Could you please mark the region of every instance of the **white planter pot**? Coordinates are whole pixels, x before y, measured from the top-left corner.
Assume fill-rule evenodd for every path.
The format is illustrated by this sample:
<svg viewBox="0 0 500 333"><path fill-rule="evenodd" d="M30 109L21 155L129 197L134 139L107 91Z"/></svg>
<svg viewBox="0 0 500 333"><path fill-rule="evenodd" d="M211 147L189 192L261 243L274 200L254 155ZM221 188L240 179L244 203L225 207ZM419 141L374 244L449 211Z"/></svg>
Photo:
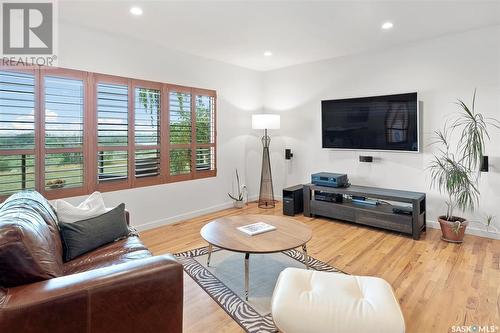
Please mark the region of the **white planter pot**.
<svg viewBox="0 0 500 333"><path fill-rule="evenodd" d="M235 208L243 208L244 206L244 201L234 201L233 204Z"/></svg>

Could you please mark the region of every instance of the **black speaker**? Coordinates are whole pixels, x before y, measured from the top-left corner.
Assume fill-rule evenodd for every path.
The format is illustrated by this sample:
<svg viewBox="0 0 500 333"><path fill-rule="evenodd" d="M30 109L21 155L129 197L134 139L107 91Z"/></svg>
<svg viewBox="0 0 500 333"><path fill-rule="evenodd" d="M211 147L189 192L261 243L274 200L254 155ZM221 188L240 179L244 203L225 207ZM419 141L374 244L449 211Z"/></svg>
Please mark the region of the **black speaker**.
<svg viewBox="0 0 500 333"><path fill-rule="evenodd" d="M483 156L480 167L480 171L483 172L489 172L489 160L488 156Z"/></svg>
<svg viewBox="0 0 500 333"><path fill-rule="evenodd" d="M373 156L366 156L360 155L359 157L359 161L362 162L366 162L370 163L373 162Z"/></svg>
<svg viewBox="0 0 500 333"><path fill-rule="evenodd" d="M283 214L289 216L294 216L295 214L303 212L303 185L298 185L283 189Z"/></svg>
<svg viewBox="0 0 500 333"><path fill-rule="evenodd" d="M285 149L285 158L286 160L290 160L293 156L293 152L292 154L291 149Z"/></svg>

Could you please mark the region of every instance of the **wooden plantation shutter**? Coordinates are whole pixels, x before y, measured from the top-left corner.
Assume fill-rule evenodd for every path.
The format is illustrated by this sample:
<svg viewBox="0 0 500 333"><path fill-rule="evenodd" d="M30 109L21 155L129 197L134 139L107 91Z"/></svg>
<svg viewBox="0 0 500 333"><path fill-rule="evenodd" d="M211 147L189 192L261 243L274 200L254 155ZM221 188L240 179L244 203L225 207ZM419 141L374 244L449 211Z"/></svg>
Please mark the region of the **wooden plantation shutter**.
<svg viewBox="0 0 500 333"><path fill-rule="evenodd" d="M195 147L196 151L195 162L195 178L203 177L214 176L216 172L216 166L215 161L216 155L215 150L216 146L215 115L215 107L216 99L215 92L206 90L194 89L193 94L195 97L195 124L196 142Z"/></svg>
<svg viewBox="0 0 500 333"><path fill-rule="evenodd" d="M162 85L153 83L143 82L134 82L133 86L134 114L134 135L135 141L134 164L135 168L134 175L134 186L139 185L156 184L160 183L160 176L162 168L161 148L162 140L160 134L161 133Z"/></svg>
<svg viewBox="0 0 500 333"><path fill-rule="evenodd" d="M97 165L95 166L97 170L97 188L100 190L115 190L130 187L130 175L133 171L128 157L132 155L133 150L129 148L133 140L133 134L131 130L133 119L130 110L130 83L128 79L114 77L101 75L96 75L95 80L96 109L97 117Z"/></svg>
<svg viewBox="0 0 500 333"><path fill-rule="evenodd" d="M83 72L55 69L41 70L40 86L41 90L41 102L40 115L42 122L40 129L41 145L40 161L43 166L43 173L39 177L41 182L39 190L48 198L80 195L87 192L87 177L86 172L88 165L86 161L87 151L86 131L87 87L87 74Z"/></svg>
<svg viewBox="0 0 500 333"><path fill-rule="evenodd" d="M193 148L192 144L193 140L193 109L191 89L189 88L175 86L169 89L169 150L169 156L170 178L172 181L188 179L192 179L193 161Z"/></svg>
<svg viewBox="0 0 500 333"><path fill-rule="evenodd" d="M214 91L65 69L40 67L26 68L19 66L2 65L0 69L0 201L11 194L24 189L36 189L50 199L80 195L96 190L107 191L216 176L216 92Z"/></svg>
<svg viewBox="0 0 500 333"><path fill-rule="evenodd" d="M35 162L36 150L36 125L35 116L37 112L37 92L36 87L37 77L35 71L8 69L0 68L0 199L21 190L36 188L35 175L37 175Z"/></svg>

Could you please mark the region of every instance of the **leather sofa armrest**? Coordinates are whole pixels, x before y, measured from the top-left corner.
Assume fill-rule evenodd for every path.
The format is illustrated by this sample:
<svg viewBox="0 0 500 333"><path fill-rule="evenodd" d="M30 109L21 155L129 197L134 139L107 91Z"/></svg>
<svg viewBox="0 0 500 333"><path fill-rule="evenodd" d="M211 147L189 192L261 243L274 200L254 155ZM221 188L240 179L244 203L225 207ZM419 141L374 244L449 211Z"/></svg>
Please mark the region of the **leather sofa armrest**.
<svg viewBox="0 0 500 333"><path fill-rule="evenodd" d="M94 332L182 332L183 288L183 272L182 265L178 263L172 255L165 255L147 258L76 274L51 279L4 290L5 294L0 300L0 332Z"/></svg>

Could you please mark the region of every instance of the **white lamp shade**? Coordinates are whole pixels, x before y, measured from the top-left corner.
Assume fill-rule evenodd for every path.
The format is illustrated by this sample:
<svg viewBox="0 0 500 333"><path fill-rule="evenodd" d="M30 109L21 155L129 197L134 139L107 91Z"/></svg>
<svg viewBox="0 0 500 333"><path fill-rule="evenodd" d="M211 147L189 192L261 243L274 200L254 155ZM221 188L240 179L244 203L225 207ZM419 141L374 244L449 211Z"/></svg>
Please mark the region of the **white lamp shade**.
<svg viewBox="0 0 500 333"><path fill-rule="evenodd" d="M252 128L255 129L280 129L280 115L276 114L253 114L252 117Z"/></svg>

